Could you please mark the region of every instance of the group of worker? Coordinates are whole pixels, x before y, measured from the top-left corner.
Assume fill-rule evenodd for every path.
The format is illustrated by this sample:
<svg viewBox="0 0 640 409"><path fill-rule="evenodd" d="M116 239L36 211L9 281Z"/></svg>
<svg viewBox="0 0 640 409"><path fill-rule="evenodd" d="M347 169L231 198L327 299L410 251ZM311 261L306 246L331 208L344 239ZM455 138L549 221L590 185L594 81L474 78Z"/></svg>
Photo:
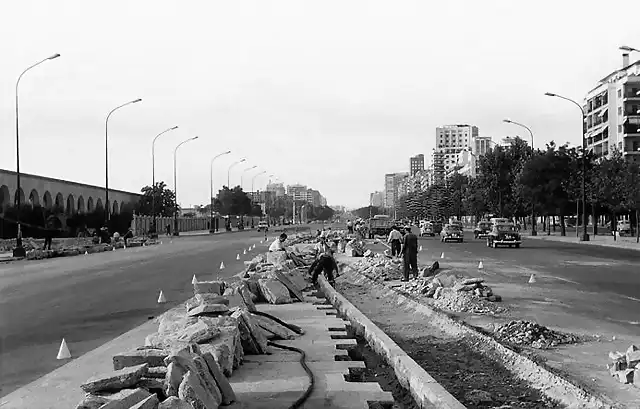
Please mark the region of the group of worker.
<svg viewBox="0 0 640 409"><path fill-rule="evenodd" d="M400 281L408 281L411 274L415 280L418 278L417 258L418 248L418 237L411 230L411 226L406 225L403 229L397 226L393 226L387 240L390 246L392 257L400 257L402 254L404 265L403 274L404 278Z"/></svg>

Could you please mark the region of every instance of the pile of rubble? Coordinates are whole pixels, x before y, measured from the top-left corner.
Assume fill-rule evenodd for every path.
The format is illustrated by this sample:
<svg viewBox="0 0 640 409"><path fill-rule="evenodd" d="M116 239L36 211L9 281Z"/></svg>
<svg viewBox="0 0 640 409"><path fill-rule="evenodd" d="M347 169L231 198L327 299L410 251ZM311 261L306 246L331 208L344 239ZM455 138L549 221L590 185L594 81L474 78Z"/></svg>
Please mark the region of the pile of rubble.
<svg viewBox="0 0 640 409"><path fill-rule="evenodd" d="M276 252L258 256L251 261L245 273L249 275L231 288L223 281L194 282L194 296L183 305L167 312L160 318L158 331L146 337L144 346L113 356L113 372L93 377L80 386L87 395L75 409L120 408L155 409L184 408L216 409L222 405L228 405L235 401L235 394L227 378L242 364L245 355L267 354L269 339L292 339L303 332L298 328L285 325L256 310L255 302L262 300L275 304L293 302L302 297L301 291L308 285L293 260L287 260L284 252Z"/></svg>
<svg viewBox="0 0 640 409"><path fill-rule="evenodd" d="M632 344L627 350L626 353L618 352L610 352L609 356L612 361L613 362L607 366L612 376L616 378L623 384L632 384L635 386L640 388L640 351L638 347Z"/></svg>
<svg viewBox="0 0 640 409"><path fill-rule="evenodd" d="M357 262L356 265L357 270L369 278L378 281L385 281L398 280L403 277L403 267L401 259L389 259L378 254L374 256L365 258Z"/></svg>
<svg viewBox="0 0 640 409"><path fill-rule="evenodd" d="M498 327L495 331L495 336L501 341L510 343L515 345L528 346L538 349L548 349L559 345L577 343L582 340L576 335L554 331L533 322L522 320L516 321L511 321Z"/></svg>

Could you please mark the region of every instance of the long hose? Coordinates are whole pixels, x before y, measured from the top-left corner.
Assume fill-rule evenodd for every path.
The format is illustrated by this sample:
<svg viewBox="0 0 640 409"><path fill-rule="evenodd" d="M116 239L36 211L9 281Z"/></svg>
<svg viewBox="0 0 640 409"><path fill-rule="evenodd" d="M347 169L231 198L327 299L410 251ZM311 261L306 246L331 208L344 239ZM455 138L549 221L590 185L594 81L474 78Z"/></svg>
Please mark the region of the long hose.
<svg viewBox="0 0 640 409"><path fill-rule="evenodd" d="M315 384L315 378L312 372L305 361L306 353L302 350L298 348L279 344L269 341L268 345L279 348L291 351L297 352L301 355L300 360L302 366L309 378L309 384L305 392L287 409L296 409L300 408L303 403L307 400L313 391Z"/></svg>

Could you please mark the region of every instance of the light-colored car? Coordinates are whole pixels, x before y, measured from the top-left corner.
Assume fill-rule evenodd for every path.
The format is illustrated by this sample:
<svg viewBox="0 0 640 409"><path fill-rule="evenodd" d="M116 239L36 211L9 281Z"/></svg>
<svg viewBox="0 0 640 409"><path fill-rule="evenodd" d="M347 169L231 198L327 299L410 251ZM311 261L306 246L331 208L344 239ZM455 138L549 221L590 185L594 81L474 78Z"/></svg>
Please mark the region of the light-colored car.
<svg viewBox="0 0 640 409"><path fill-rule="evenodd" d="M456 241L462 243L464 240L464 234L462 229L460 226L452 224L445 225L440 233L441 238L441 242Z"/></svg>
<svg viewBox="0 0 640 409"><path fill-rule="evenodd" d="M259 232L263 230L266 231L268 231L268 227L269 227L267 222L265 221L260 221L258 224L257 231Z"/></svg>

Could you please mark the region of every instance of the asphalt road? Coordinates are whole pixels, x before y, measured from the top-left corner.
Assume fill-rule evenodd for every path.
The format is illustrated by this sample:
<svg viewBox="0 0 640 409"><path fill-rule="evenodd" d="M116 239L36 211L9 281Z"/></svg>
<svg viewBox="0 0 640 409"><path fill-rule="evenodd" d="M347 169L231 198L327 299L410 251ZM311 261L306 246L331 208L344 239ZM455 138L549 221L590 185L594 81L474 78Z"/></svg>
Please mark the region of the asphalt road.
<svg viewBox="0 0 640 409"><path fill-rule="evenodd" d="M439 238L419 238L423 249L419 256L419 263L425 265L437 260L443 268L464 268L476 271L490 283L521 284L527 288L527 281L531 274L535 274L537 281L535 287L549 292L553 291L555 298L567 303L567 308L574 309L573 313L589 318L607 321L621 325L631 333L640 334L640 252L634 250L547 241L523 237L522 248L488 248L485 240L473 239L472 233L465 231L465 243L441 243ZM481 271L476 268L481 260L485 269ZM446 258L441 259L442 252Z"/></svg>
<svg viewBox="0 0 640 409"><path fill-rule="evenodd" d="M62 338L66 339L73 357L78 357L169 309L192 296L192 277L195 273L200 280L231 277L244 267L243 261L251 259L259 251L266 252L267 244L259 244L265 233L247 231L221 235L183 237L172 240L164 238L161 245L91 255L30 262L0 264L0 397L65 364L55 359ZM161 289L169 302L160 305L156 302ZM243 250L256 243L256 249L243 256ZM226 269L219 271L220 262L225 264ZM269 232L271 242L276 233ZM236 261L237 253L241 259Z"/></svg>

